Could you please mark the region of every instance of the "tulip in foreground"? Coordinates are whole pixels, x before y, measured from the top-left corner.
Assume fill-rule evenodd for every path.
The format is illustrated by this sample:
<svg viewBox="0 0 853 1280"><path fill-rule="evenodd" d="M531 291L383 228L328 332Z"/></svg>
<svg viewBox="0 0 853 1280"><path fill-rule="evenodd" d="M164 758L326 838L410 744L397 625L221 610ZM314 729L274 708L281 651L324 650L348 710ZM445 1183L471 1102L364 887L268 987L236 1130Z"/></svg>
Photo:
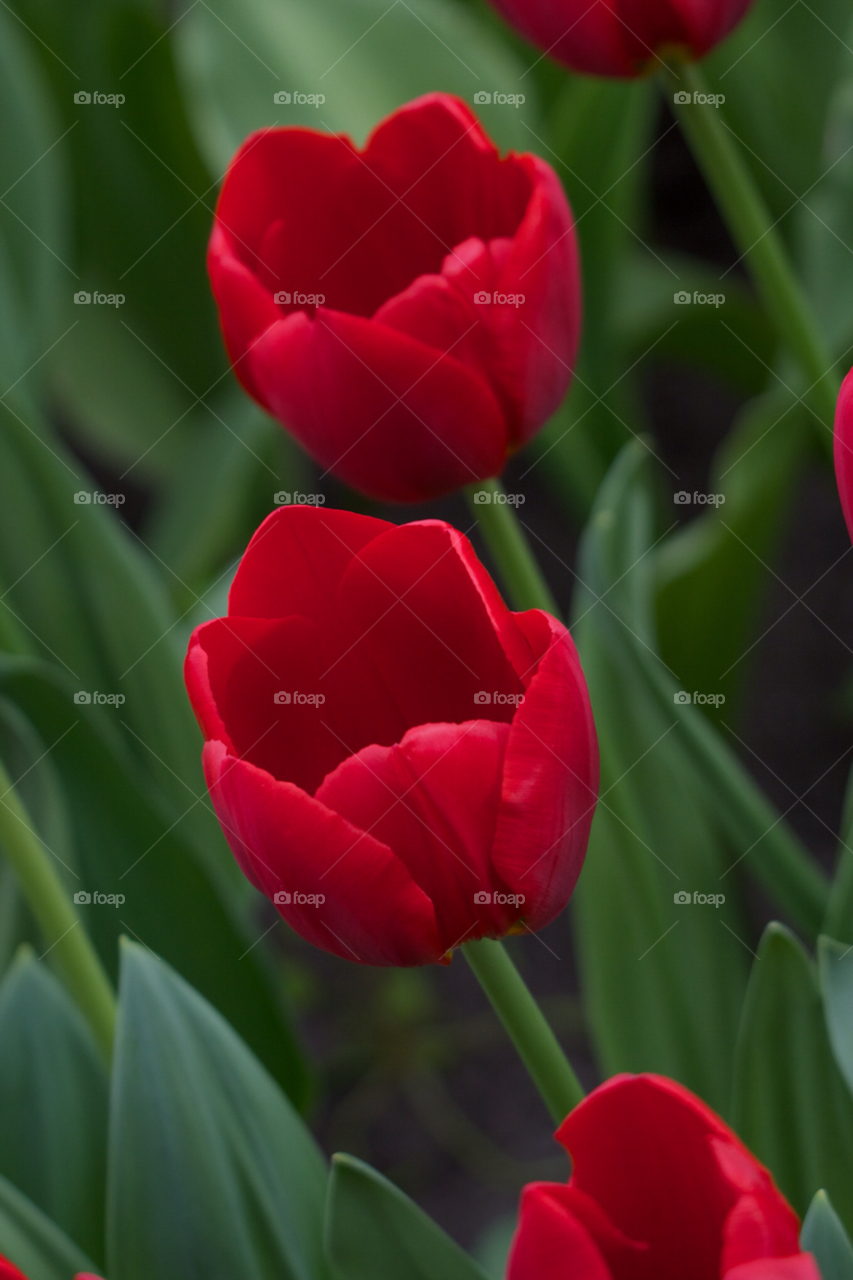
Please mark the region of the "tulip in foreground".
<svg viewBox="0 0 853 1280"><path fill-rule="evenodd" d="M634 77L656 69L673 53L688 59L701 58L728 35L744 15L752 0L491 0L510 24L552 57L579 72L601 76Z"/></svg>
<svg viewBox="0 0 853 1280"><path fill-rule="evenodd" d="M464 535L439 520L396 525L346 511L282 507L267 518L248 545L230 592L228 617L202 624L192 636L185 669L188 692L205 737L203 762L211 797L228 842L245 873L303 938L342 957L378 965L414 965L443 960L461 942L544 926L566 906L582 866L598 787L597 745L587 690L573 642L562 624L540 610L510 613Z"/></svg>
<svg viewBox="0 0 853 1280"><path fill-rule="evenodd" d="M836 479L840 499L848 530L853 540L853 369L844 378L837 402L834 435L834 456Z"/></svg>
<svg viewBox="0 0 853 1280"><path fill-rule="evenodd" d="M678 1083L653 1075L613 1077L587 1097L566 1119L556 1134L572 1158L573 1172L568 1184L531 1183L523 1192L520 1220L510 1256L507 1280L686 1280L821 1280L813 1255L800 1252L798 1219L764 1168L714 1112Z"/></svg>
<svg viewBox="0 0 853 1280"><path fill-rule="evenodd" d="M500 473L508 453L526 442L558 407L567 390L580 329L579 266L573 221L561 184L550 166L533 154L500 155L468 107L445 94L431 94L403 107L379 125L360 152L348 138L303 128L268 128L249 137L232 160L220 194L208 254L208 268L229 356L245 389L287 427L322 466L375 498L408 502L426 500Z"/></svg>

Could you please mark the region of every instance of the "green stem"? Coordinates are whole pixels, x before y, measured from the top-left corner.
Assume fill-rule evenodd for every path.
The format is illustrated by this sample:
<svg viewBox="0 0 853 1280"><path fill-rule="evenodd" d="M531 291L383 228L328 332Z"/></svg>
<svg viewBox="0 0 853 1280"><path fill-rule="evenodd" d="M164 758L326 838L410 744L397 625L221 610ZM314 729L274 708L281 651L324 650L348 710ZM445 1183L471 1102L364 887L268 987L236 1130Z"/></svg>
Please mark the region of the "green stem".
<svg viewBox="0 0 853 1280"><path fill-rule="evenodd" d="M506 494L499 480L493 479L467 487L466 494L487 545L497 564L512 604L519 611L538 607L559 618L557 605L533 554L513 505L505 501Z"/></svg>
<svg viewBox="0 0 853 1280"><path fill-rule="evenodd" d="M511 1039L555 1122L559 1123L584 1098L584 1092L559 1043L539 1007L502 944L488 939L463 944L461 949Z"/></svg>
<svg viewBox="0 0 853 1280"><path fill-rule="evenodd" d="M715 105L696 102L695 95L707 94L707 84L696 62L662 72L674 112L733 236L753 275L768 316L783 341L799 361L809 386L808 396L820 418L832 431L839 385L833 360L826 348L810 306L790 266L785 248L761 195L732 135ZM690 102L680 105L674 96L682 91L690 94ZM821 434L830 449L833 436Z"/></svg>
<svg viewBox="0 0 853 1280"><path fill-rule="evenodd" d="M65 985L89 1023L98 1044L108 1061L111 1057L116 1011L115 996L99 959L77 914L52 866L50 858L4 768L0 763L0 844L15 872L17 880L37 921Z"/></svg>

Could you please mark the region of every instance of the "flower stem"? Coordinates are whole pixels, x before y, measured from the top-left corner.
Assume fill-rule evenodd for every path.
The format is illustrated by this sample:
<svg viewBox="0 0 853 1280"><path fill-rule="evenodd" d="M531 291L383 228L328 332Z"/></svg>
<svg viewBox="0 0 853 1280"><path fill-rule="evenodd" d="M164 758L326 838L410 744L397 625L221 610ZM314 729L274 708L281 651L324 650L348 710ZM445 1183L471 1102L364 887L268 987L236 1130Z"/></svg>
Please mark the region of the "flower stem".
<svg viewBox="0 0 853 1280"><path fill-rule="evenodd" d="M14 870L19 884L36 919L66 987L87 1020L98 1044L108 1062L111 1058L116 1012L115 996L99 959L77 914L51 864L50 859L31 821L4 768L0 763L0 844Z"/></svg>
<svg viewBox="0 0 853 1280"><path fill-rule="evenodd" d="M559 618L558 607L530 547L513 505L505 501L506 494L499 480L493 479L467 487L466 493L482 534L503 578L512 605L519 610L539 608Z"/></svg>
<svg viewBox="0 0 853 1280"><path fill-rule="evenodd" d="M557 1039L502 943L488 939L464 943L461 949L517 1050L552 1117L558 1124L584 1098L584 1092Z"/></svg>
<svg viewBox="0 0 853 1280"><path fill-rule="evenodd" d="M707 94L707 85L697 63L683 64L662 73L674 112L731 232L752 273L770 321L775 325L779 336L798 360L809 385L807 396L821 420L832 431L839 384L833 361L824 343L811 308L790 266L785 247L731 131L727 128L716 105L696 102L695 95ZM688 93L691 101L680 105L676 96L681 90ZM832 446L832 436L828 432L824 438L829 450Z"/></svg>

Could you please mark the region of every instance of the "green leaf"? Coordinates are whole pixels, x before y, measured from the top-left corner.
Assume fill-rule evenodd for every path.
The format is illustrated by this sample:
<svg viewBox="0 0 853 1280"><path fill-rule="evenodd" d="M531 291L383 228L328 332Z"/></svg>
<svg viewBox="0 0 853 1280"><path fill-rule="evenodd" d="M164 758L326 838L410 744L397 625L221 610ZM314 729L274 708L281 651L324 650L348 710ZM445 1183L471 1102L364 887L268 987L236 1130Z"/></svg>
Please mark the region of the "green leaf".
<svg viewBox="0 0 853 1280"><path fill-rule="evenodd" d="M129 932L159 952L208 998L234 1025L298 1104L304 1102L307 1087L306 1067L280 998L274 991L256 940L257 928L248 929L240 909L246 898L224 893L188 847L180 826L169 827L139 784L107 715L98 707L73 704L71 682L46 665L29 659L0 659L0 689L24 711L51 752L49 757L61 785L75 845L76 888L125 897L119 906L81 906L87 928L111 976L117 973L117 944L120 934Z"/></svg>
<svg viewBox="0 0 853 1280"><path fill-rule="evenodd" d="M828 937L822 937L819 941L818 954L821 987L824 1001L827 1026L835 1060L847 1083L849 1089L853 1092L853 956L849 946Z"/></svg>
<svg viewBox="0 0 853 1280"><path fill-rule="evenodd" d="M853 1246L825 1191L819 1190L814 1196L802 1226L800 1238L801 1248L814 1254L823 1280L853 1280Z"/></svg>
<svg viewBox="0 0 853 1280"><path fill-rule="evenodd" d="M53 1223L31 1201L0 1175L0 1253L9 1259L24 1273L28 1280L71 1280L79 1272L95 1272L95 1264Z"/></svg>
<svg viewBox="0 0 853 1280"><path fill-rule="evenodd" d="M31 955L22 954L0 987L0 1173L24 1193L99 1264L103 1262L103 1241L108 1083L100 1054L83 1020L56 980Z"/></svg>
<svg viewBox="0 0 853 1280"><path fill-rule="evenodd" d="M395 1186L366 1164L352 1156L336 1155L333 1160L326 1220L326 1246L329 1258L343 1280L487 1280L487 1273L440 1229L432 1220Z"/></svg>
<svg viewBox="0 0 853 1280"><path fill-rule="evenodd" d="M732 1124L750 1149L772 1172L798 1213L803 1215L817 1190L826 1188L847 1226L853 1223L853 1169L849 1158L853 1140L853 1102L834 1060L826 1029L816 967L793 935L781 925L773 923L764 932L744 1004L737 1051L732 1108Z"/></svg>
<svg viewBox="0 0 853 1280"><path fill-rule="evenodd" d="M501 145L529 149L529 134L522 128L521 118L531 119L533 104L531 79L520 80L524 67L480 19L448 0L417 0L390 6L382 0L291 0L285 7L272 0L213 0L190 10L173 32L176 55L199 145L213 173L223 172L236 149L253 129L286 124L348 133L361 142L382 117L419 95L438 90L455 93L472 104L477 90L524 93L529 100L519 109L490 105L483 109L483 123ZM276 91L325 96L325 103L276 105L272 99Z"/></svg>
<svg viewBox="0 0 853 1280"><path fill-rule="evenodd" d="M306 1128L279 1089L237 1035L205 1001L155 956L135 944L124 944L113 1079L108 1188L107 1258L110 1280L183 1280L192 1275L214 1280L323 1280L328 1275L322 1253L322 1226L327 1178L323 1158Z"/></svg>

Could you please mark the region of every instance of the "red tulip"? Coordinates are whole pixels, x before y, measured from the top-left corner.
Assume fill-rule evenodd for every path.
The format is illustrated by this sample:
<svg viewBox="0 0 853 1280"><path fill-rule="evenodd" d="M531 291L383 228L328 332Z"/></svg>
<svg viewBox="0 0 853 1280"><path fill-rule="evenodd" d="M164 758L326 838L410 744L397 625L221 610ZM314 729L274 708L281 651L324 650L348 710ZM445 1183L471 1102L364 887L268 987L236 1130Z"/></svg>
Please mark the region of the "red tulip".
<svg viewBox="0 0 853 1280"><path fill-rule="evenodd" d="M523 1192L519 1226L510 1252L509 1280L655 1280L821 1280L814 1258L799 1251L797 1217L774 1184L772 1177L714 1112L680 1084L655 1075L620 1075L596 1089L565 1119L556 1136L572 1157L573 1172L568 1184L532 1183Z"/></svg>
<svg viewBox="0 0 853 1280"><path fill-rule="evenodd" d="M853 539L853 369L844 378L837 402L834 437L834 459L837 485L843 511L851 539Z"/></svg>
<svg viewBox="0 0 853 1280"><path fill-rule="evenodd" d="M272 513L252 538L231 588L228 616L199 626L191 639L185 670L189 695L206 739L202 760L214 807L240 867L302 937L340 956L371 964L412 965L442 960L459 942L547 924L568 902L583 862L598 785L597 745L586 686L572 640L563 625L539 610L511 614L464 536L442 521L425 521L399 526L346 511L290 507Z"/></svg>
<svg viewBox="0 0 853 1280"><path fill-rule="evenodd" d="M6 1258L0 1255L0 1280L27 1280L26 1276ZM79 1273L75 1276L75 1280L100 1280L100 1278L89 1273Z"/></svg>
<svg viewBox="0 0 853 1280"><path fill-rule="evenodd" d="M548 164L535 155L511 153L503 160L468 107L445 94L431 94L400 109L377 127L362 152L348 138L302 128L265 129L249 137L231 162L221 191L208 253L208 267L229 355L246 390L289 429L322 466L368 494L396 501L422 501L500 473L508 453L526 442L558 407L567 390L581 326L579 272L574 224L561 184Z"/></svg>
<svg viewBox="0 0 853 1280"><path fill-rule="evenodd" d="M641 75L660 66L661 58L674 51L690 58L701 58L730 33L746 12L752 0L564 0L491 0L494 5L518 31L557 60L578 71L594 75L628 77Z"/></svg>

